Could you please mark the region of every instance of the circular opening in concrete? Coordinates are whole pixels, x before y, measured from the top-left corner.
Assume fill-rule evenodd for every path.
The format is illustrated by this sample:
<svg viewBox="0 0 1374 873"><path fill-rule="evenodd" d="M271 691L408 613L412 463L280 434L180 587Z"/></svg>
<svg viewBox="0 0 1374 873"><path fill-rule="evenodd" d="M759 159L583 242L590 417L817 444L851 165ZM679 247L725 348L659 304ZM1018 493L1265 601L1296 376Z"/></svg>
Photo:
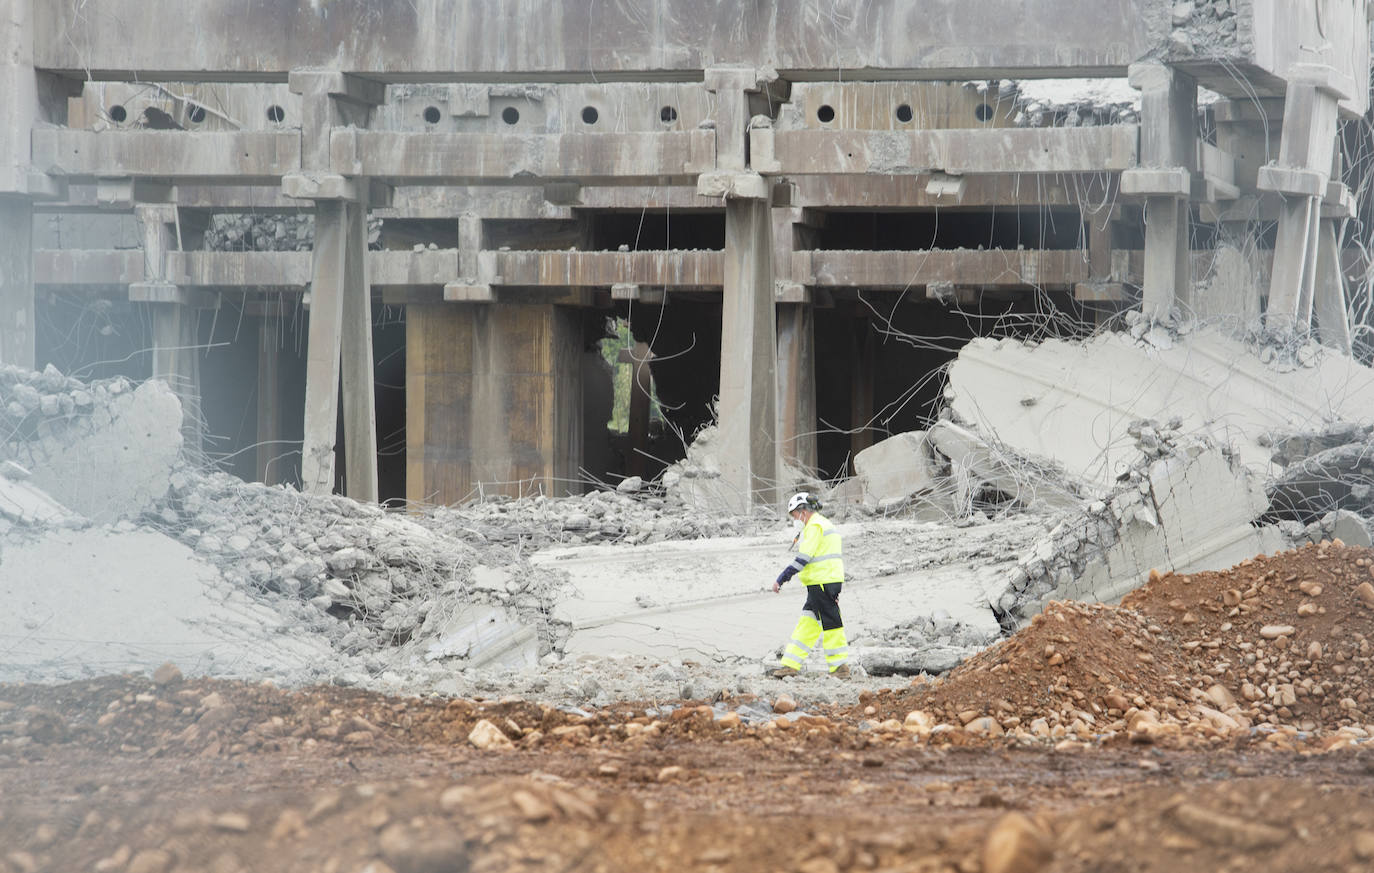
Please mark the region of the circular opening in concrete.
<svg viewBox="0 0 1374 873"><path fill-rule="evenodd" d="M834 120L835 114L834 108L827 104L819 107L817 111L817 117L820 122L825 123L829 123Z"/></svg>
<svg viewBox="0 0 1374 873"><path fill-rule="evenodd" d="M501 116L503 121L509 125L513 125L518 122L520 115L518 110L513 107L507 107L502 112Z"/></svg>
<svg viewBox="0 0 1374 873"><path fill-rule="evenodd" d="M434 106L428 106L423 111L423 117L425 121L430 124L435 124L439 122L441 118L440 110Z"/></svg>
<svg viewBox="0 0 1374 873"><path fill-rule="evenodd" d="M581 112L581 117L584 122L588 124L595 124L598 120L599 114L596 108L591 106L585 106Z"/></svg>
<svg viewBox="0 0 1374 873"><path fill-rule="evenodd" d="M988 122L994 117L994 109L989 104L980 104L975 110L975 116L979 122Z"/></svg>
<svg viewBox="0 0 1374 873"><path fill-rule="evenodd" d="M126 121L127 117L127 112L124 106L120 105L114 105L109 110L109 116L114 122L119 123Z"/></svg>
<svg viewBox="0 0 1374 873"><path fill-rule="evenodd" d="M671 123L677 120L678 116L677 110L672 106L663 106L660 111L660 118L663 123Z"/></svg>
<svg viewBox="0 0 1374 873"><path fill-rule="evenodd" d="M272 105L267 108L266 114L269 121L275 123L279 123L283 121L285 116L284 109L278 105Z"/></svg>
<svg viewBox="0 0 1374 873"><path fill-rule="evenodd" d="M204 122L206 115L206 110L200 106L192 106L188 114L188 117L191 122L198 124Z"/></svg>
<svg viewBox="0 0 1374 873"><path fill-rule="evenodd" d="M906 104L901 104L896 109L895 114L898 121L902 123L906 123L911 121L913 117L913 112L910 106Z"/></svg>

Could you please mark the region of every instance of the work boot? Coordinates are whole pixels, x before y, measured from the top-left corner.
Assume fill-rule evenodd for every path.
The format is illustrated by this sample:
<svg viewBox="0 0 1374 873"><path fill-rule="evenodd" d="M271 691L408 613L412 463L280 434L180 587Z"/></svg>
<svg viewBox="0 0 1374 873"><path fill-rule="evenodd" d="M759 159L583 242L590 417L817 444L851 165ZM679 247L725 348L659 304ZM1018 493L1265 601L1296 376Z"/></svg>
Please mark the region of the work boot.
<svg viewBox="0 0 1374 873"><path fill-rule="evenodd" d="M773 678L779 678L779 679L797 676L801 672L797 669L789 666L782 666L771 671L768 675Z"/></svg>
<svg viewBox="0 0 1374 873"><path fill-rule="evenodd" d="M851 678L851 671L849 665L846 663L842 663L831 672L832 676L838 679L847 680Z"/></svg>

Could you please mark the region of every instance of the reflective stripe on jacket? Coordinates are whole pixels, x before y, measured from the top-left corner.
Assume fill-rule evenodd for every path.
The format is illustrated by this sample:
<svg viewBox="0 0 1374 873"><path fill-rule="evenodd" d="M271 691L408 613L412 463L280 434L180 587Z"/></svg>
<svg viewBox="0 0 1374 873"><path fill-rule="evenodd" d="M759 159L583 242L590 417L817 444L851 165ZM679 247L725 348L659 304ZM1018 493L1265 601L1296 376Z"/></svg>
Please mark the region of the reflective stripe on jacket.
<svg viewBox="0 0 1374 873"><path fill-rule="evenodd" d="M809 586L840 582L844 581L844 571L841 553L841 537L829 520L818 513L813 513L799 538L799 552L791 565L799 570L799 578L803 584Z"/></svg>

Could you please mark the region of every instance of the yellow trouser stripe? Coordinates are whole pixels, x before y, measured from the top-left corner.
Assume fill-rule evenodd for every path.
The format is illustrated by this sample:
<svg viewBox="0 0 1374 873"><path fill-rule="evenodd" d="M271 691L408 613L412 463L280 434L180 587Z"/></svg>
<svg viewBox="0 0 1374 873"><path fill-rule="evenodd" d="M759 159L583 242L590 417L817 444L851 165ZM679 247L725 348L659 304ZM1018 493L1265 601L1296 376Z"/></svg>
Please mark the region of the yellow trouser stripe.
<svg viewBox="0 0 1374 873"><path fill-rule="evenodd" d="M820 622L808 612L804 612L798 621L791 638L780 661L782 665L798 669L823 635Z"/></svg>
<svg viewBox="0 0 1374 873"><path fill-rule="evenodd" d="M848 648L847 641L843 627L824 631L822 635L822 646L826 654L827 664L831 672L848 659Z"/></svg>

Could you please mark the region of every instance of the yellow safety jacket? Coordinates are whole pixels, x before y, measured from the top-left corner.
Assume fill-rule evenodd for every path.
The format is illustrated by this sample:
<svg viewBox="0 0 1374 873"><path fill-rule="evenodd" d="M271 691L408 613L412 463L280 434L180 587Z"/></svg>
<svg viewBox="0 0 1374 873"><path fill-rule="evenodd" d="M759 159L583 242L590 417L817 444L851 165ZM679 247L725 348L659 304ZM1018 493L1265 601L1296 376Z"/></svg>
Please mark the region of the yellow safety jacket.
<svg viewBox="0 0 1374 873"><path fill-rule="evenodd" d="M799 541L799 553L789 566L797 568L799 580L807 586L844 582L844 570L841 552L841 537L830 520L818 513L813 513L804 528Z"/></svg>

